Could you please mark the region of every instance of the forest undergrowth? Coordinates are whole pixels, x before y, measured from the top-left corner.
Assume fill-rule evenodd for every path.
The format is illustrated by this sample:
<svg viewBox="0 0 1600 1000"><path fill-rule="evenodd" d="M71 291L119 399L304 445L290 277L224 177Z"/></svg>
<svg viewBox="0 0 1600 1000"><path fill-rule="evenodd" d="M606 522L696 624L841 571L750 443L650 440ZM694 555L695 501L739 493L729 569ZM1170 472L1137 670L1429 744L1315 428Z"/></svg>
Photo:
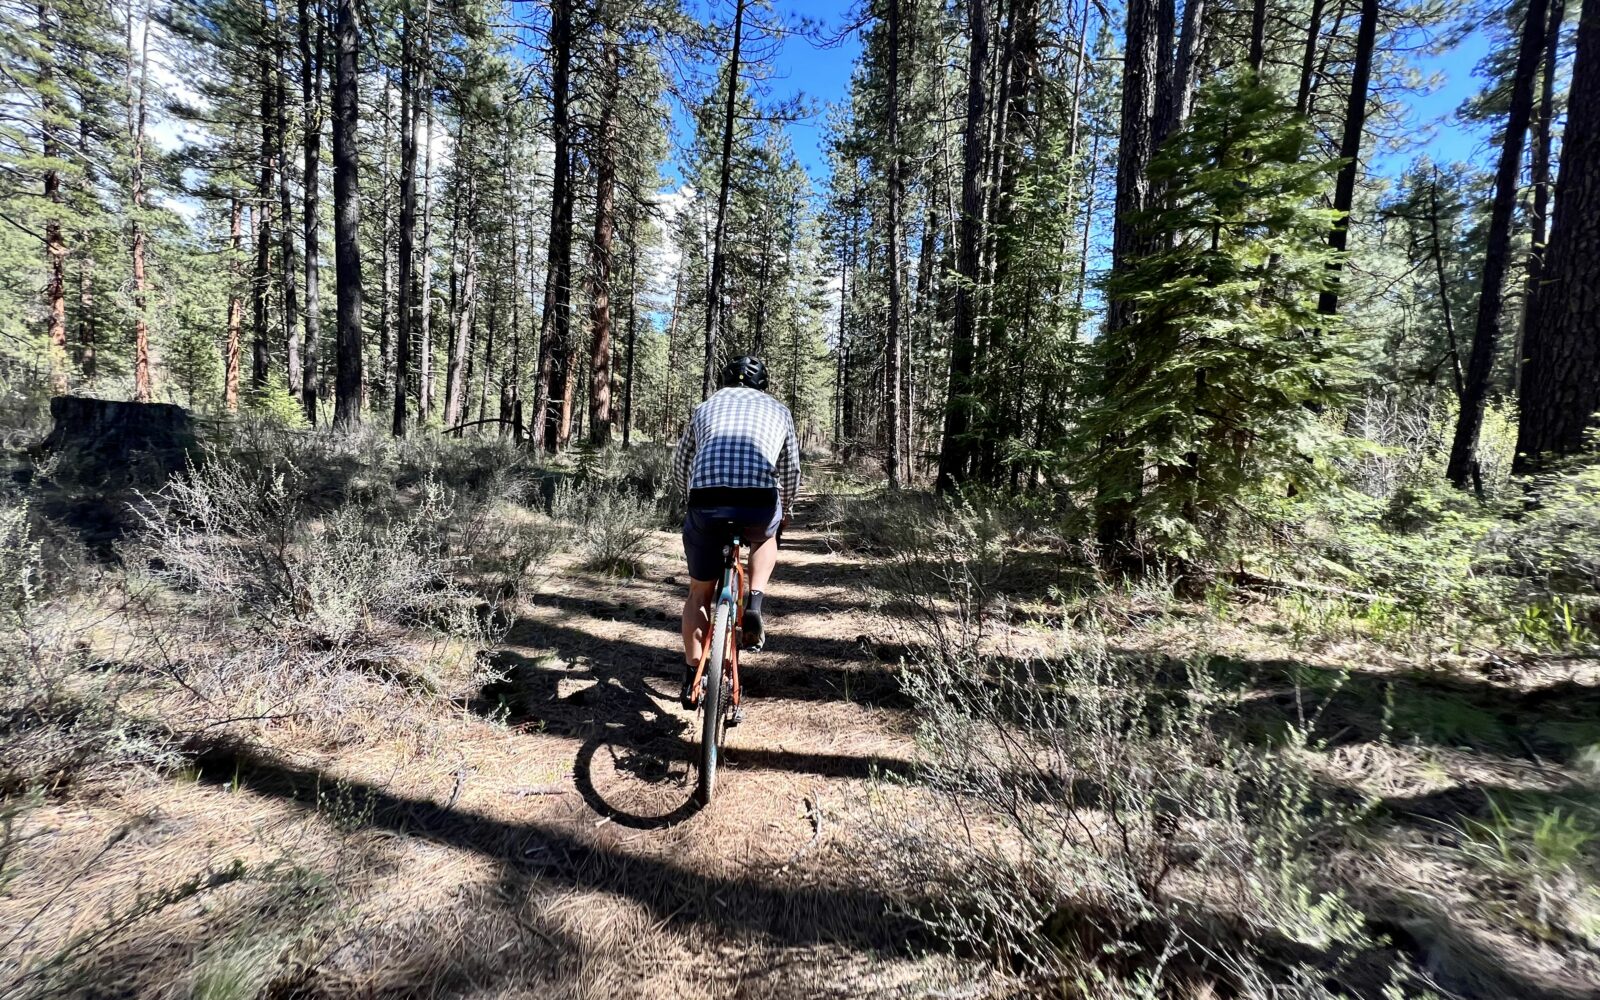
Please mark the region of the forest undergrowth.
<svg viewBox="0 0 1600 1000"><path fill-rule="evenodd" d="M1487 504L1385 471L1390 488L1302 504L1203 573L1174 563L1128 579L1100 571L1077 510L974 491L954 500L876 490L824 462L775 588L779 645L750 668L757 729L731 753L730 794L705 812L647 812L640 803L674 799L686 746L648 678L669 676L679 567L663 447L580 453L549 467L500 437L398 442L238 425L218 434L171 480L109 477L82 456L14 454L0 523L5 720L0 728L0 994L20 996L163 995L809 995L1155 997L1580 997L1600 984L1600 676L1600 483L1594 465L1568 468ZM128 511L111 546L80 494ZM779 841L778 861L753 863L748 839ZM613 778L637 782L652 799L622 799ZM784 978L802 953L821 976ZM563 635L592 625L594 639L563 648ZM836 750L875 742L859 766ZM625 695L634 717L604 714Z"/></svg>

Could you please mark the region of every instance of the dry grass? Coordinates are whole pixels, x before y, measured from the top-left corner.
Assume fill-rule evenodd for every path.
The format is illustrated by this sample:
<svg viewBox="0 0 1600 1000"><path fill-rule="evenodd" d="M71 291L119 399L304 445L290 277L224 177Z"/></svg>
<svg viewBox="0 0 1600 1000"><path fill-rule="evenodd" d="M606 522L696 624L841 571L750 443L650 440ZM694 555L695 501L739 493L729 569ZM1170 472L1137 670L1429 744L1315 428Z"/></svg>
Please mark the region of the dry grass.
<svg viewBox="0 0 1600 1000"><path fill-rule="evenodd" d="M927 640L891 642L883 611L902 610L918 564L855 549L845 522L804 511L771 591L773 641L746 669L749 721L730 733L726 781L713 808L692 809L692 718L675 706L677 614L684 581L676 535L649 527L628 547L629 577L587 567L593 554L515 496L491 505L450 544L455 584L495 605L501 640L480 657L474 635L393 627L379 656L331 656L314 642L246 639L230 617L198 613L196 594L117 569L110 602L79 592L60 611L82 626L83 660L69 674L113 683L119 715L166 735L182 760L140 759L89 769L38 796L10 796L10 837L0 839L0 930L22 929L0 953L0 992L34 995L357 996L966 997L1071 994L1071 985L1043 983L991 948L952 948L922 923L950 895L949 871L885 865L885 824L915 822L959 856L968 837L987 856L1023 858L1025 845L999 809L933 787L898 659L926 652ZM1493 823L1488 794L1533 817L1588 803L1600 730L1591 662L1463 651L1431 660L1364 627L1327 631L1311 613L1247 589L1186 603L1157 585L1131 591L1060 575L1055 541L1001 524L970 551L994 553L1004 609L984 619L986 649L1047 660L1091 628L1157 682L1203 658L1242 692L1241 738L1314 715L1308 771L1328 794L1370 797L1378 808L1327 856L1327 871L1364 915L1372 948L1343 966L1356 994L1378 996L1389 966L1406 966L1464 997L1594 996L1595 953L1560 928L1565 920L1472 853L1474 823ZM379 464L458 485L492 480L493 448L462 456L390 455ZM317 479L329 505L360 494L392 510L378 476L365 467ZM1086 950L1113 945L1091 912L1058 911L1051 933ZM1163 996L1201 997L1228 981L1191 964ZM1548 869L1548 893L1591 870L1588 843ZM1129 965L1083 995L1131 996ZM647 486L654 464L594 473ZM881 524L873 539L906 538L906 525Z"/></svg>

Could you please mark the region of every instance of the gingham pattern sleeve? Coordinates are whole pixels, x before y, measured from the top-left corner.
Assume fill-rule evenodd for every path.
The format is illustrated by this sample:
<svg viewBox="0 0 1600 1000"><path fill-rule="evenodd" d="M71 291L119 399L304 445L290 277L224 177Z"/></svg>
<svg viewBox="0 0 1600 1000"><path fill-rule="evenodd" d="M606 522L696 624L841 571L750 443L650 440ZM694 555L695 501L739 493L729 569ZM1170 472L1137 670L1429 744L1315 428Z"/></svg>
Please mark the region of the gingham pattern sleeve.
<svg viewBox="0 0 1600 1000"><path fill-rule="evenodd" d="M675 448L672 463L672 476L675 489L682 495L687 496L689 488L690 474L696 451L695 430L696 422L692 417Z"/></svg>
<svg viewBox="0 0 1600 1000"><path fill-rule="evenodd" d="M800 469L801 453L797 434L791 414L787 414L787 437L778 463L777 470L780 480L784 509L790 511L800 491L801 481L801 473Z"/></svg>
<svg viewBox="0 0 1600 1000"><path fill-rule="evenodd" d="M779 489L786 505L793 502L799 487L799 448L792 415L781 402L762 391L737 387L722 389L697 408L675 460L689 467L688 486L692 489L717 487Z"/></svg>

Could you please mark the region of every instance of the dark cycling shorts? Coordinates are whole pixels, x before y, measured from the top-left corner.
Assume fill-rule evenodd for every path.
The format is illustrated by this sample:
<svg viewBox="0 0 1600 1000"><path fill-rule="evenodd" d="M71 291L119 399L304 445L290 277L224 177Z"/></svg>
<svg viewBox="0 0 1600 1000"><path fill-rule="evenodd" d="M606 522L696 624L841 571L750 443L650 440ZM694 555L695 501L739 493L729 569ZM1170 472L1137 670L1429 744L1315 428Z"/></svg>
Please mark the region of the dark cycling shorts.
<svg viewBox="0 0 1600 1000"><path fill-rule="evenodd" d="M747 548L758 546L775 535L783 518L777 490L743 489L704 489L691 491L683 528L683 542L690 578L701 581L713 581L720 578L724 567L723 549L736 528Z"/></svg>

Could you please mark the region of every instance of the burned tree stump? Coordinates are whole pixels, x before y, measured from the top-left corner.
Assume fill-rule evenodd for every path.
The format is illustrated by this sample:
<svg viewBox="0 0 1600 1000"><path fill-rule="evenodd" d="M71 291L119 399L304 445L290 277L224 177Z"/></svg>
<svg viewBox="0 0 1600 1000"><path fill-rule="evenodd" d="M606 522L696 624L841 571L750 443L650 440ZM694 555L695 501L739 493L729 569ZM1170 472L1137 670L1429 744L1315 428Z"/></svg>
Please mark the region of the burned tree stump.
<svg viewBox="0 0 1600 1000"><path fill-rule="evenodd" d="M52 430L37 450L52 454L70 452L77 461L104 473L129 472L135 464L152 465L169 474L184 467L192 450L198 445L189 411L174 404L106 400L76 396L58 396L51 399Z"/></svg>

